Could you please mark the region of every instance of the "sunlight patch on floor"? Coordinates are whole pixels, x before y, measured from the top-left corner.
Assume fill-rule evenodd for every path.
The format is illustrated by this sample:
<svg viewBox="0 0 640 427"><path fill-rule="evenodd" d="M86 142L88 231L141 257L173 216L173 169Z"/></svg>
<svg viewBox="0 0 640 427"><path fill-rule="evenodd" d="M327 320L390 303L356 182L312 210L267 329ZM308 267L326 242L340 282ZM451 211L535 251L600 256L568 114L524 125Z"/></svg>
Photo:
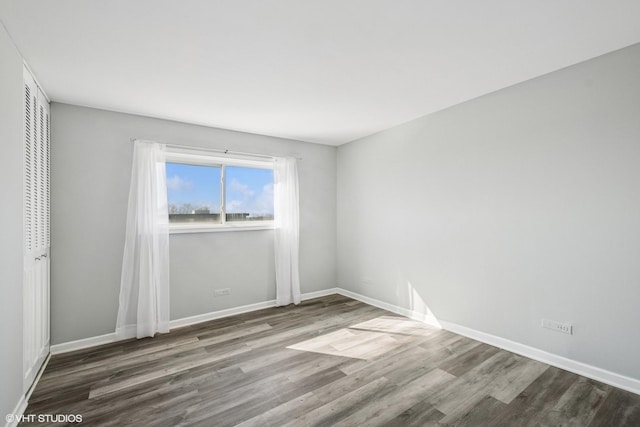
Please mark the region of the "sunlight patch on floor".
<svg viewBox="0 0 640 427"><path fill-rule="evenodd" d="M365 360L371 360L397 348L405 342L412 336L427 336L439 330L421 322L398 316L381 316L376 318L360 323L292 345L286 348Z"/></svg>
<svg viewBox="0 0 640 427"><path fill-rule="evenodd" d="M364 330L382 332L393 334L398 334L416 336L429 336L440 329L426 324L420 321L408 319L408 318L397 316L382 316L380 317L351 326L352 329Z"/></svg>

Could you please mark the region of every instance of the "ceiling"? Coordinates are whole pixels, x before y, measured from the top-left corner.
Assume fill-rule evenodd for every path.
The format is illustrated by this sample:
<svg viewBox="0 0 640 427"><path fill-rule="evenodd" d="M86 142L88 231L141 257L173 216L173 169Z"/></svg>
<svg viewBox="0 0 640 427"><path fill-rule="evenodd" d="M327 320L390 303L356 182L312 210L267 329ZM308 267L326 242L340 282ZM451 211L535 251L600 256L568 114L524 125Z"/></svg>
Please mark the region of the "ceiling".
<svg viewBox="0 0 640 427"><path fill-rule="evenodd" d="M640 42L640 0L315 0L108 0L0 0L0 18L50 98L55 101L319 143L339 145L456 104L635 43Z"/></svg>

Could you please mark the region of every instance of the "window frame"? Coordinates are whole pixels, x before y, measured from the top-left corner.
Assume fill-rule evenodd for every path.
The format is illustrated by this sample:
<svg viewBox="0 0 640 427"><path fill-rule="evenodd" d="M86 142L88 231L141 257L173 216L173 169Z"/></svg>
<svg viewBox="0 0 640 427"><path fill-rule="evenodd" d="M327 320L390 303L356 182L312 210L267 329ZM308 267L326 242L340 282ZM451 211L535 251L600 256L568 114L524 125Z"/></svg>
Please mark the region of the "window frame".
<svg viewBox="0 0 640 427"><path fill-rule="evenodd" d="M204 150L186 149L166 147L165 163L175 163L198 166L220 167L220 192L221 200L220 215L221 223L169 223L169 234L199 233L259 230L269 230L274 228L274 220L250 221L226 221L226 187L225 183L226 177L225 166L233 166L274 170L274 160L268 157L262 158L240 155L230 155Z"/></svg>

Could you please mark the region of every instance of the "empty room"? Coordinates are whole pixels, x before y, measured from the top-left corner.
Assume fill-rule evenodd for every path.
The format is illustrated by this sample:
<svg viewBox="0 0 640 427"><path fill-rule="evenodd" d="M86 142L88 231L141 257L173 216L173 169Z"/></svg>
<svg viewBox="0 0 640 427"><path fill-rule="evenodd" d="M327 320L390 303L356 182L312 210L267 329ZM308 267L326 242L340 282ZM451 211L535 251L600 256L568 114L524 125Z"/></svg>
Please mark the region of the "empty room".
<svg viewBox="0 0 640 427"><path fill-rule="evenodd" d="M636 0L447 1L423 0L137 0L1 0L0 5L0 180L2 184L0 409L5 425L191 426L640 426L640 3Z"/></svg>

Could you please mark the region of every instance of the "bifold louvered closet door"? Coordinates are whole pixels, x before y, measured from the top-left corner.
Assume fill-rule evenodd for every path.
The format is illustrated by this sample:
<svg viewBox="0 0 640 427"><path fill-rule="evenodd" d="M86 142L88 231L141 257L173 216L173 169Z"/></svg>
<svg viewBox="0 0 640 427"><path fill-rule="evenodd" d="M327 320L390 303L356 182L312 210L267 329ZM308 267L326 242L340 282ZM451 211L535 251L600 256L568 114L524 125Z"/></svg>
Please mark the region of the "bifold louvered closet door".
<svg viewBox="0 0 640 427"><path fill-rule="evenodd" d="M23 324L24 332L23 367L25 392L30 387L49 352L49 310L50 232L49 228L50 206L50 140L49 103L30 73L25 66L24 75L24 216L23 224L24 234L24 274L23 281L24 315Z"/></svg>

